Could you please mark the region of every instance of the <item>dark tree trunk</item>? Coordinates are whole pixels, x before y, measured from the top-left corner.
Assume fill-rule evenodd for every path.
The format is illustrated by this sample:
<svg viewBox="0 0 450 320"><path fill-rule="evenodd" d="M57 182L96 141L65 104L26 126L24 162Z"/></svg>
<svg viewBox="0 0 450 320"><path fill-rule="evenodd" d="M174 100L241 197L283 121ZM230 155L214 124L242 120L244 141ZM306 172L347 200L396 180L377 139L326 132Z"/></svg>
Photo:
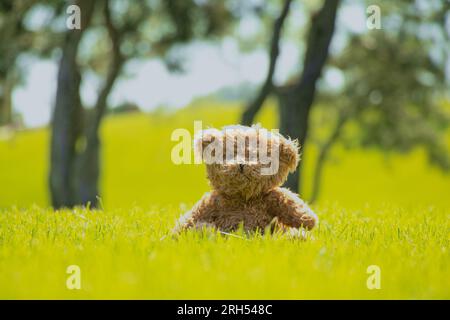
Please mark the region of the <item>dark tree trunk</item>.
<svg viewBox="0 0 450 320"><path fill-rule="evenodd" d="M303 72L297 83L278 89L277 93L279 101L280 113L280 132L294 139L298 139L304 155L305 146L308 132L308 122L311 107L313 103L316 91L316 83L320 76L328 55L329 46L334 32L335 20L339 0L325 0L322 7L312 18L311 24L308 36ZM289 176L285 186L296 192L300 192L300 175L301 167L299 166L297 170Z"/></svg>
<svg viewBox="0 0 450 320"><path fill-rule="evenodd" d="M309 105L306 101L307 97L300 99L298 92L292 86L288 86L277 89L277 95L279 103L280 121L280 132L289 137L294 139L298 139L300 146L303 148L306 139L308 127L308 120L310 109ZM301 162L299 162L299 166L295 172L289 175L285 185L294 191L299 192L299 187Z"/></svg>
<svg viewBox="0 0 450 320"><path fill-rule="evenodd" d="M77 62L77 56L79 44L83 34L90 22L94 8L94 1L86 0L80 0L77 4L80 6L82 15L82 24L80 30L68 30L62 50L62 57L59 65L58 78L58 82L55 105L53 113L52 124L50 167L50 173L49 178L52 204L55 208L68 207L74 206L77 202L75 194L74 178L76 151L77 142L82 130L82 108L79 90L81 78Z"/></svg>
<svg viewBox="0 0 450 320"><path fill-rule="evenodd" d="M283 26L289 12L290 7L292 0L285 0L282 10L279 17L275 20L273 30L273 35L271 41L270 48L269 67L267 75L264 83L255 99L248 106L244 112L242 116L241 123L248 126L252 124L257 113L259 111L268 95L270 94L273 88L273 76L276 68L276 64L280 49L279 50L279 46L280 38Z"/></svg>
<svg viewBox="0 0 450 320"><path fill-rule="evenodd" d="M51 152L50 177L50 187L52 198L52 204L55 208L66 207L72 207L75 203L72 181L73 168L76 151L76 142L80 134L81 116L82 111L79 93L80 80L80 76L76 62L77 49L79 40L68 34L63 51L63 55L60 64L58 76L58 84L55 107L53 114L52 125Z"/></svg>
<svg viewBox="0 0 450 320"><path fill-rule="evenodd" d="M89 206L95 209L98 205L99 190L98 183L100 175L100 140L97 132L95 132L86 137L86 142L85 149L78 155L76 165L76 175L75 180L77 203L85 206Z"/></svg>

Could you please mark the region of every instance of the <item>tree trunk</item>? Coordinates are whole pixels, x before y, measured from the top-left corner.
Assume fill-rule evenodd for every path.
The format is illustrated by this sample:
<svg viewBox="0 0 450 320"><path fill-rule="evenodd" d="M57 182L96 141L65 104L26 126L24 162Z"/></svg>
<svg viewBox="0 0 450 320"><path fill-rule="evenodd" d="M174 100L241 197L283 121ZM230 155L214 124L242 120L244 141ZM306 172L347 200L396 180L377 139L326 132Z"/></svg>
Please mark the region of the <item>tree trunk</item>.
<svg viewBox="0 0 450 320"><path fill-rule="evenodd" d="M86 137L86 145L84 151L78 155L76 166L76 175L75 179L77 202L79 204L93 208L97 208L98 204L99 190L98 183L100 175L100 141L98 133L96 132Z"/></svg>
<svg viewBox="0 0 450 320"><path fill-rule="evenodd" d="M52 204L55 208L66 207L74 206L72 178L74 161L76 153L76 142L80 134L81 116L82 108L79 94L80 76L76 62L76 58L78 41L72 40L68 40L73 36L68 36L63 51L63 56L60 63L58 78L58 84L55 107L53 114L52 125L51 152L50 177L50 187L52 198Z"/></svg>
<svg viewBox="0 0 450 320"><path fill-rule="evenodd" d="M77 202L74 191L74 172L77 142L82 130L82 106L79 92L81 77L77 63L77 56L79 44L83 34L90 22L94 8L94 1L86 0L81 0L76 3L80 6L82 15L81 18L82 24L80 30L68 30L62 50L62 57L59 65L58 78L58 82L55 105L52 120L51 152L50 159L50 170L49 179L52 205L56 208L67 207L73 207Z"/></svg>
<svg viewBox="0 0 450 320"><path fill-rule="evenodd" d="M307 45L307 50L305 55L303 72L297 83L278 89L277 94L279 102L280 114L280 132L294 139L298 139L304 153L308 130L308 123L310 111L313 103L316 91L316 84L321 74L324 65L328 56L328 49L334 32L335 20L339 0L325 0L321 9L313 16L308 36ZM300 192L301 181L300 164L296 171L288 177L285 186L296 192Z"/></svg>
<svg viewBox="0 0 450 320"><path fill-rule="evenodd" d="M279 50L279 46L280 38L283 26L289 12L290 6L292 0L285 0L282 10L279 17L275 20L273 30L273 34L270 46L269 69L264 83L260 91L254 101L251 102L244 112L242 116L241 123L248 126L252 124L257 113L259 111L268 95L270 94L273 88L273 76L276 68L276 64L280 49Z"/></svg>
<svg viewBox="0 0 450 320"><path fill-rule="evenodd" d="M310 104L304 99L300 99L297 91L292 86L288 86L277 89L277 95L279 103L280 121L280 132L289 137L295 139L297 139L302 149L306 139L308 127L308 121L310 108ZM289 175L285 185L295 192L299 192L300 188L299 181L300 181L301 163L299 161L299 166L295 172Z"/></svg>

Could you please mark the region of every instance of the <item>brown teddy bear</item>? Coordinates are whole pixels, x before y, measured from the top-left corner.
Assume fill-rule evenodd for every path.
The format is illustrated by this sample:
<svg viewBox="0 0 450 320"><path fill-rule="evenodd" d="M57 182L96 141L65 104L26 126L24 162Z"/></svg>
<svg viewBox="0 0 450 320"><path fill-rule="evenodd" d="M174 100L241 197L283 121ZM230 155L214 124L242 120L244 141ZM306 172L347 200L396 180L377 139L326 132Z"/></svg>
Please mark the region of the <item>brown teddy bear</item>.
<svg viewBox="0 0 450 320"><path fill-rule="evenodd" d="M223 232L231 232L237 230L241 225L246 232L259 232L263 233L268 230L280 229L284 231L302 228L310 230L317 224L318 218L310 208L296 194L285 188L280 187L286 179L289 173L295 171L299 161L298 146L297 142L285 138L276 132L270 132L258 126L227 126L221 130L209 129L199 132L194 139L194 146L196 154L206 163L207 175L212 189L211 193L206 193L196 205L180 219L174 230L175 233L191 228L213 227Z"/></svg>

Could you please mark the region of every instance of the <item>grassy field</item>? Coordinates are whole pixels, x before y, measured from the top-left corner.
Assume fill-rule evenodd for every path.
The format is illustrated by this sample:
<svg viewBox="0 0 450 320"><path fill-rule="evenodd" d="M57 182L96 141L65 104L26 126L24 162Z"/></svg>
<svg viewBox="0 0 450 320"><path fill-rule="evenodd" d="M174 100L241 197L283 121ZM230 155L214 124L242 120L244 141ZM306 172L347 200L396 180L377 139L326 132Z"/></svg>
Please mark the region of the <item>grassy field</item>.
<svg viewBox="0 0 450 320"><path fill-rule="evenodd" d="M171 149L177 143L170 140L172 129L185 128L193 132L193 120L203 120L204 126L220 126L237 122L236 107L217 104L211 109L206 101L198 104L173 114L155 113L151 115L133 114L108 118L103 127L103 158L102 193L103 211L93 211L81 209L54 212L49 208L46 184L48 152L48 131L44 129L21 132L11 139L0 142L0 298L308 298L398 298L403 299L450 298L450 256L449 252L450 210L450 176L428 165L423 151L419 149L405 155L383 154L376 150L346 151L337 145L324 172L324 183L320 201L313 206L322 222L308 241L291 240L281 237L231 237L214 234L189 233L177 240L162 237L170 230L178 216L192 205L208 188L203 165L174 165L170 160ZM81 290L67 290L66 284L68 265L78 265L81 269ZM381 290L369 290L366 285L368 265L378 265L381 269ZM306 182L310 178L316 153L311 145L304 158ZM273 127L275 123L272 110L268 108L259 118L265 127ZM305 184L303 197L308 198L310 186Z"/></svg>

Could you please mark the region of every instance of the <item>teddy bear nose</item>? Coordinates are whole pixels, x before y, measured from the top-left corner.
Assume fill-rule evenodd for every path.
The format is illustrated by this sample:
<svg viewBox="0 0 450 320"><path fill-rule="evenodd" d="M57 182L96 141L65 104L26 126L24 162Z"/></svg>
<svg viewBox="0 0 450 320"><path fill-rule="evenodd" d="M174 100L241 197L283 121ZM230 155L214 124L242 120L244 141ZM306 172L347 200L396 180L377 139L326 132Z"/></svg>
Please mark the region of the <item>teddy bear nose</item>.
<svg viewBox="0 0 450 320"><path fill-rule="evenodd" d="M244 164L239 164L239 167L240 173L243 173L244 168Z"/></svg>

